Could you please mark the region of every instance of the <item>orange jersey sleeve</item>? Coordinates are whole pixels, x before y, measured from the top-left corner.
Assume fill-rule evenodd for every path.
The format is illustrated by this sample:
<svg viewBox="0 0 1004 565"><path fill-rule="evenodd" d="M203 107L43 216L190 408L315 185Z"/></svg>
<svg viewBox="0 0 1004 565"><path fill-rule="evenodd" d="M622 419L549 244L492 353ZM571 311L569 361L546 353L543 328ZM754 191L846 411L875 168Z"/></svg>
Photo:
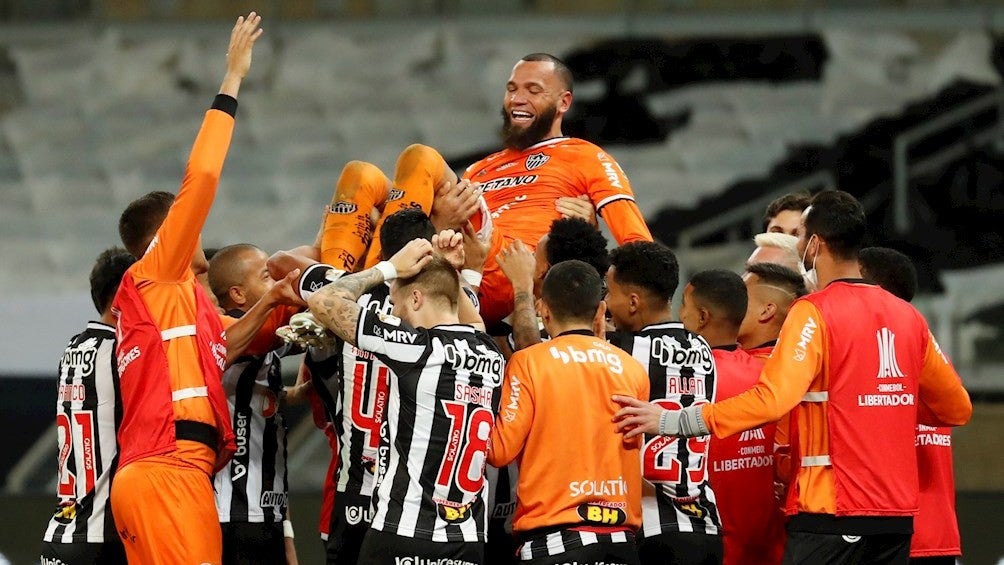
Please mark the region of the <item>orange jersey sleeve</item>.
<svg viewBox="0 0 1004 565"><path fill-rule="evenodd" d="M234 119L231 115L221 110L211 109L207 113L192 149L181 187L174 202L147 252L137 263L133 271L135 277L167 282L184 280L191 275L191 264L203 226L210 212L233 133Z"/></svg>
<svg viewBox="0 0 1004 565"><path fill-rule="evenodd" d="M973 408L970 398L952 364L942 351L934 336L928 331L929 336L922 371L920 375L918 388L919 392L918 417L919 423L931 426L956 426L966 424L971 417Z"/></svg>
<svg viewBox="0 0 1004 565"><path fill-rule="evenodd" d="M210 211L231 139L234 125L234 116L222 110L211 109L206 113L202 126L194 143L180 190L148 251L130 269L142 298L158 328L162 330L196 324L197 312L194 287L198 284L191 269L192 259L198 244L201 230ZM195 337L189 336L166 341L165 345L172 390L194 388L204 384ZM214 424L215 420L208 399L202 396L177 400L173 404L176 419ZM209 450L196 444L195 450ZM209 469L214 460L209 453Z"/></svg>
<svg viewBox="0 0 1004 565"><path fill-rule="evenodd" d="M725 437L778 420L801 402L803 396L821 372L826 340L823 320L817 308L808 301L800 300L792 306L782 328L773 353L766 362L757 384L746 392L721 402L705 405L703 415L710 430L718 437Z"/></svg>
<svg viewBox="0 0 1004 565"><path fill-rule="evenodd" d="M633 200L616 200L599 209L600 214L617 242L621 245L636 241L653 241L652 236L639 208Z"/></svg>
<svg viewBox="0 0 1004 565"><path fill-rule="evenodd" d="M513 355L506 367L506 373L501 392L502 403L499 416L491 434L491 443L487 459L489 464L500 469L513 461L523 451L534 417L535 405L531 372L527 366L527 357Z"/></svg>

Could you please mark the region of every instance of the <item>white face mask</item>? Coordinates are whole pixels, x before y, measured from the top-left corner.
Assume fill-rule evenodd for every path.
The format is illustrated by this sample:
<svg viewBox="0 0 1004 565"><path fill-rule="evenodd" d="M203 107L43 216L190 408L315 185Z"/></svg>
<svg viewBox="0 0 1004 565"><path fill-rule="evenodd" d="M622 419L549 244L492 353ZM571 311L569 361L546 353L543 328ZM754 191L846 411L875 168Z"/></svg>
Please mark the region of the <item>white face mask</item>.
<svg viewBox="0 0 1004 565"><path fill-rule="evenodd" d="M810 291L814 291L818 286L818 275L816 271L816 261L818 258L818 249L816 255L814 256L811 269L806 270L805 266L805 262L808 251L809 245L816 236L814 233L808 240L799 263L799 267L800 273L806 281L806 284Z"/></svg>

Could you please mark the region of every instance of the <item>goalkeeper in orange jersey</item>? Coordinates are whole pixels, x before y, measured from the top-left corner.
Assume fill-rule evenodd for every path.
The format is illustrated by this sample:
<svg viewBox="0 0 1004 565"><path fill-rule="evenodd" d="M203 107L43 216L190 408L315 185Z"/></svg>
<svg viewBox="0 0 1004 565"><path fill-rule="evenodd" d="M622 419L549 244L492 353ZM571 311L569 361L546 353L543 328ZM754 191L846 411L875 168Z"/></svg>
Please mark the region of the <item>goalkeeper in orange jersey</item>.
<svg viewBox="0 0 1004 565"><path fill-rule="evenodd" d="M562 119L573 101L572 73L562 61L550 55L535 52L517 62L507 82L503 105L502 140L506 148L469 166L460 180L437 151L421 144L409 146L399 157L392 183L371 165L354 161L343 172L325 220L322 247L335 255L351 270L377 263L380 256L379 244L372 235L386 217L405 207L417 207L431 214L441 228L460 228L469 218L481 237L492 243L482 277L472 276L468 282L479 288L482 316L490 328L512 312L512 288L494 258L502 248L517 239L533 247L555 219L572 216L591 218L598 212L619 244L652 238L625 175L615 160L595 144L562 135Z"/></svg>

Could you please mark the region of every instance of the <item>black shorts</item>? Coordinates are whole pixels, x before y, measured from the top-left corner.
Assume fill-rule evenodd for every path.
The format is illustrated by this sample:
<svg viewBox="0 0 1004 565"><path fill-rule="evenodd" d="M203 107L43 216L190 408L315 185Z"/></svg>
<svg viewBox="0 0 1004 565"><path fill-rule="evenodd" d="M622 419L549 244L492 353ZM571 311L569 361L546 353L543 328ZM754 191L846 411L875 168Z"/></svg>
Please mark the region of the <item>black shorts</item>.
<svg viewBox="0 0 1004 565"><path fill-rule="evenodd" d="M861 535L853 535L834 533L821 533L789 530L783 558L783 565L810 564L814 565L871 564L907 565L910 561L909 554L911 534L893 533Z"/></svg>
<svg viewBox="0 0 1004 565"><path fill-rule="evenodd" d="M535 558L520 563L530 565L640 565L640 561L636 545L632 543L598 543L568 550L557 555Z"/></svg>
<svg viewBox="0 0 1004 565"><path fill-rule="evenodd" d="M372 514L370 497L356 494L337 492L335 496L335 501L331 517L328 539L325 543L326 565L354 565L359 562L359 551L366 533L369 529Z"/></svg>
<svg viewBox="0 0 1004 565"><path fill-rule="evenodd" d="M721 565L724 551L721 535L690 532L667 532L658 535L640 539L638 543L638 554L643 565Z"/></svg>
<svg viewBox="0 0 1004 565"><path fill-rule="evenodd" d="M929 557L912 557L909 562L910 565L955 565L959 556L933 556Z"/></svg>
<svg viewBox="0 0 1004 565"><path fill-rule="evenodd" d="M60 543L43 541L40 559L41 565L90 565L94 564L123 565L127 564L124 548L119 538L115 537L112 541L101 543Z"/></svg>
<svg viewBox="0 0 1004 565"><path fill-rule="evenodd" d="M370 529L365 536L359 555L359 562L368 565L481 565L484 561L484 544L479 542L435 542L405 537L376 530Z"/></svg>
<svg viewBox="0 0 1004 565"><path fill-rule="evenodd" d="M517 547L514 536L505 529L505 520L489 520L487 535L487 541L485 547L485 565L512 565L518 563L517 552Z"/></svg>
<svg viewBox="0 0 1004 565"><path fill-rule="evenodd" d="M285 563L285 543L282 522L275 523L221 523L223 546L222 564L227 565L270 565L278 563Z"/></svg>

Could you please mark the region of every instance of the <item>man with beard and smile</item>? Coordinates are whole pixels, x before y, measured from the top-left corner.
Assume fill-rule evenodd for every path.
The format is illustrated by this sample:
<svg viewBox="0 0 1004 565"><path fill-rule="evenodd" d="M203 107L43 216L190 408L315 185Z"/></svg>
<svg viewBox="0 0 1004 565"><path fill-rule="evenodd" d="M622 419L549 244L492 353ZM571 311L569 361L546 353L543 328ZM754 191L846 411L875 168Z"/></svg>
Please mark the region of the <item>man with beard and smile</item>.
<svg viewBox="0 0 1004 565"><path fill-rule="evenodd" d="M592 219L597 212L603 217L618 244L653 239L637 205L628 180L615 160L599 147L584 140L563 136L561 123L573 100L573 82L570 70L558 57L536 52L517 61L508 80L503 101L502 151L489 155L468 168L460 181L435 149L420 145L411 145L400 155L391 190L371 190L347 183L345 190L338 189L330 209L341 211L341 217L329 214L331 225L343 223L346 229L326 229L322 246L329 249L350 249L355 256L366 246L352 228L366 221L371 210L382 207L382 219L403 207L418 207L430 213L439 228L461 228L469 219L483 239L490 239L491 246L481 279L468 281L480 289L481 313L492 334L505 335L508 331L491 331L512 311L513 297L512 287L494 258L505 247L518 239L532 248L555 220L565 216ZM363 265L370 266L380 258L379 241L373 240Z"/></svg>

